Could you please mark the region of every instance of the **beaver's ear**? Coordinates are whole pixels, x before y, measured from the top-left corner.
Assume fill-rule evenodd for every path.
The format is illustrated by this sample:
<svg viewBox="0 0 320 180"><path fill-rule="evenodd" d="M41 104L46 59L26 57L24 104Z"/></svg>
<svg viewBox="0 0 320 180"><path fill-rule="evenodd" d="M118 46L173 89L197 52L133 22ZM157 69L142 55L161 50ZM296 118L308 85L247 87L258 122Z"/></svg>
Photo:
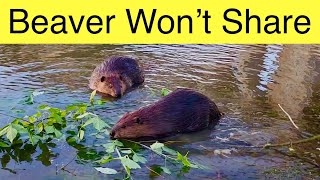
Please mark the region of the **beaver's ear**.
<svg viewBox="0 0 320 180"><path fill-rule="evenodd" d="M106 81L105 80L105 76L102 76L100 80L102 82Z"/></svg>
<svg viewBox="0 0 320 180"><path fill-rule="evenodd" d="M135 119L135 123L142 124L143 124L143 121L138 117Z"/></svg>

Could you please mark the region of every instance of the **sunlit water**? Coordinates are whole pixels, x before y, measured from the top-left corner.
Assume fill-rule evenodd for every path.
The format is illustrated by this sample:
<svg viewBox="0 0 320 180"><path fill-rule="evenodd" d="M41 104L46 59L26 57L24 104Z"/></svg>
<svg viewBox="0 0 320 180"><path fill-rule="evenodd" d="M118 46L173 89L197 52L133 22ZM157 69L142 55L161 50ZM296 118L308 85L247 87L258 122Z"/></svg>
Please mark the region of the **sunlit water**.
<svg viewBox="0 0 320 180"><path fill-rule="evenodd" d="M137 58L145 69L145 81L144 85L126 94L123 98L106 103L103 108L98 108L97 113L108 120L111 124L116 122L124 113L152 103L160 98L160 90L165 87L172 90L178 87L186 87L195 89L213 99L225 114L220 123L212 130L206 130L198 133L175 136L169 139L184 142L174 144L170 147L185 153L189 151L189 158L209 167L203 170L193 169L183 174L177 167L173 174L155 177L161 179L258 179L272 178L289 179L318 178L320 158L320 142L309 143L299 146L296 150L300 157L289 156L286 148L278 148L278 151L251 147L272 143L280 143L301 138L288 119L278 106L279 103L291 116L301 130L313 134L320 134L320 47L313 45L154 45L1 45L0 53L0 126L12 121L12 116L21 116L21 108L28 114L34 113L38 105L47 104L61 108L75 102L87 102L91 92L87 86L90 75L95 66L110 55L124 55ZM48 155L35 154L18 162L11 160L7 165L8 156L1 156L2 168L0 172L0 179L89 179L122 178L123 176L107 176L97 172L89 162L82 159L73 160L77 151L64 142L56 142L57 146L52 149L54 154ZM33 91L42 91L46 93L35 97L35 104L26 106L21 103ZM142 170L133 171L133 179L143 179L151 177L149 171L144 165ZM150 152L144 151L149 160L147 167L156 164L163 165L163 160ZM301 158L306 150L314 153L315 157ZM111 162L110 167L121 169L119 164ZM58 169L70 162L65 172ZM231 153L219 154L219 149Z"/></svg>

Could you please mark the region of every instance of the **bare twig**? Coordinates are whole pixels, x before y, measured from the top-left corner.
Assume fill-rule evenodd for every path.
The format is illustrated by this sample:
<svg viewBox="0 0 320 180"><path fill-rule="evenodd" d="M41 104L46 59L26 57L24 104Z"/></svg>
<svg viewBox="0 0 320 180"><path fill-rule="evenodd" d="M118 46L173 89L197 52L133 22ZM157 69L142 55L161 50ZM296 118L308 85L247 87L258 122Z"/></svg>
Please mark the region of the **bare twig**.
<svg viewBox="0 0 320 180"><path fill-rule="evenodd" d="M118 149L118 147L115 147L115 149L117 153L120 160L121 160L122 156ZM130 178L132 180L132 179L131 175L127 172L125 165L121 163L124 168L124 169Z"/></svg>
<svg viewBox="0 0 320 180"><path fill-rule="evenodd" d="M296 141L283 143L277 144L267 144L263 147L265 148L272 147L278 147L291 145L296 144L306 143L312 141L316 140L320 140L320 135L317 135L309 138Z"/></svg>
<svg viewBox="0 0 320 180"><path fill-rule="evenodd" d="M162 177L161 175L147 166L145 165L146 168L157 175L157 176Z"/></svg>
<svg viewBox="0 0 320 180"><path fill-rule="evenodd" d="M295 128L299 130L299 128L294 122L289 114L284 110L280 104L277 105L281 108L281 109L287 116Z"/></svg>

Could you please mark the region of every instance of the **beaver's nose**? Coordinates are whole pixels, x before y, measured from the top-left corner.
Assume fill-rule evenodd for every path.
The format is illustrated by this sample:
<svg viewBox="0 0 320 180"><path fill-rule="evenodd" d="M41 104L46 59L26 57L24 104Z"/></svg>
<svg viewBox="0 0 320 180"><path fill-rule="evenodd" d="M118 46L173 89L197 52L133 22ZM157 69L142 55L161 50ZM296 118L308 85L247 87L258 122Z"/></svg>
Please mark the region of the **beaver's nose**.
<svg viewBox="0 0 320 180"><path fill-rule="evenodd" d="M113 131L110 132L110 137L111 139L115 139L114 136L115 136L115 132Z"/></svg>
<svg viewBox="0 0 320 180"><path fill-rule="evenodd" d="M121 92L116 92L115 96L119 98L120 97L122 96Z"/></svg>

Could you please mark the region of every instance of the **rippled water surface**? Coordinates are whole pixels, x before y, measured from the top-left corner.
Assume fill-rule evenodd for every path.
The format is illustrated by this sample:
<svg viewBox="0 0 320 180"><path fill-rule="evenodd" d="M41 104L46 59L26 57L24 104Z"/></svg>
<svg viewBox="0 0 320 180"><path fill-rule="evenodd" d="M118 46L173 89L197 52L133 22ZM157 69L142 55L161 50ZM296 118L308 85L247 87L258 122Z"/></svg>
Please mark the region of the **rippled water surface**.
<svg viewBox="0 0 320 180"><path fill-rule="evenodd" d="M315 45L0 45L0 126L4 125L13 119L7 115L19 116L19 110L23 109L28 114L34 113L38 104L49 104L53 106L62 108L68 104L81 101L87 101L91 93L87 86L90 75L95 66L109 56L114 55L124 55L133 57L138 59L145 69L146 80L144 85L126 94L123 98L106 103L103 108L97 110L101 117L109 117L114 124L124 113L154 102L160 98L160 90L165 87L172 90L178 87L186 87L195 89L213 99L225 114L219 125L212 129L193 134L180 135L170 138L183 143L174 144L170 147L183 152L189 152L190 159L210 167L204 170L192 169L187 173L177 172L173 175L165 175L155 178L164 179L274 179L319 179L320 149L320 142L315 141L297 146L294 154L289 154L287 148L278 148L274 150L265 150L251 146L259 146L269 143L279 143L293 141L301 138L288 119L278 105L279 103L288 112L301 130L310 134L320 134L320 47ZM98 173L91 164L80 160L73 160L77 151L63 142L58 143L54 150L55 154L43 156L37 155L21 160L4 163L9 158L1 155L2 168L0 172L0 179L97 179L116 178ZM35 98L35 104L29 106L21 105L21 101L25 99L34 90L46 92ZM151 177L147 168L143 167L143 170L133 171L133 179L143 179ZM148 167L164 161L146 151L149 161ZM61 167L70 162L67 171L57 171L57 167ZM230 154L218 154L219 150L230 150ZM312 152L314 156L308 156L307 152ZM122 169L114 163L115 168Z"/></svg>

